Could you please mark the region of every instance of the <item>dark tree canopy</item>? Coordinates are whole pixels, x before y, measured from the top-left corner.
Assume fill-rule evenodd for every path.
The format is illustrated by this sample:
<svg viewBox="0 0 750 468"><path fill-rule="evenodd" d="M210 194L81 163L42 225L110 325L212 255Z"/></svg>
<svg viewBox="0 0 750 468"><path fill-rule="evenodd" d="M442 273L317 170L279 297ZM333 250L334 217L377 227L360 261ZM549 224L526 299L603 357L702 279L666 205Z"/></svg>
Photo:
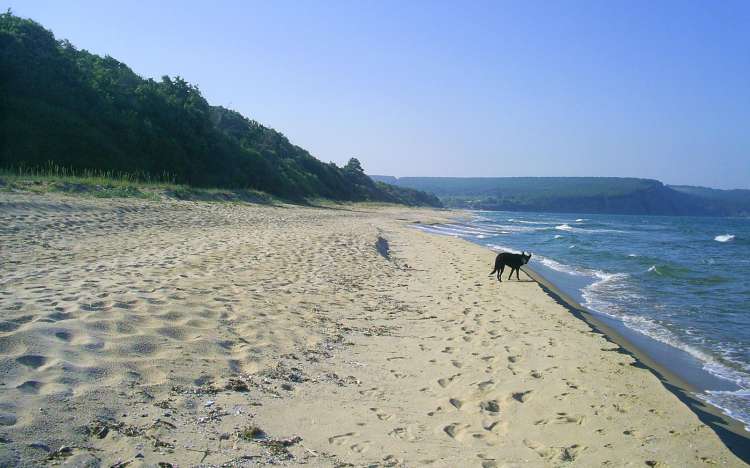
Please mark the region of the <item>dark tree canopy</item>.
<svg viewBox="0 0 750 468"><path fill-rule="evenodd" d="M94 169L160 176L166 173L177 182L202 187L250 188L289 198L322 197L338 200L368 200L415 204L439 205L437 198L424 193L390 188L386 190L365 176L361 164L344 168L320 161L276 131L225 108L209 105L198 88L181 78L164 76L159 80L141 78L126 65L109 56L101 57L76 48L67 41L57 41L52 33L33 21L15 16L9 11L0 15L0 167L44 166L51 162L75 170Z"/></svg>

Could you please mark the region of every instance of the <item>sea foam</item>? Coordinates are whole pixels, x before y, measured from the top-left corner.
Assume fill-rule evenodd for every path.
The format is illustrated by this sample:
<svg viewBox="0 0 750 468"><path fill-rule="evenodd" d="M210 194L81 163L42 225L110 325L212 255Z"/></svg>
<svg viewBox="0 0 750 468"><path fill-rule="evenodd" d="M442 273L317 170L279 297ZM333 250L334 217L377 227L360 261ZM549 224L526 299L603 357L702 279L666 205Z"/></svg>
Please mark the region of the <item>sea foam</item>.
<svg viewBox="0 0 750 468"><path fill-rule="evenodd" d="M722 242L722 243L731 241L735 239L735 236L731 234L726 234L722 235L717 235L714 239L715 241Z"/></svg>

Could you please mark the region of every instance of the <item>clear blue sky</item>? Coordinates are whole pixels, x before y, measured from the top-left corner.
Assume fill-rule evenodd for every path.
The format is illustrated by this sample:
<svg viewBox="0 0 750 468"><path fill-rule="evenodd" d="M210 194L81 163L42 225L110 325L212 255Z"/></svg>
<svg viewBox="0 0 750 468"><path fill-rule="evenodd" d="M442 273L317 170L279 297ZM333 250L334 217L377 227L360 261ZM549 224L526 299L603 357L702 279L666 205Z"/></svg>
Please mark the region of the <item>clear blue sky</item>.
<svg viewBox="0 0 750 468"><path fill-rule="evenodd" d="M400 176L631 176L656 178L668 183L704 185L725 188L750 188L750 2L585 1L501 2L380 1L210 2L178 1L143 2L73 1L0 1L20 16L32 18L82 49L119 58L144 77L179 75L199 86L210 103L227 106L278 130L322 160L342 163L352 156L360 158L367 172Z"/></svg>

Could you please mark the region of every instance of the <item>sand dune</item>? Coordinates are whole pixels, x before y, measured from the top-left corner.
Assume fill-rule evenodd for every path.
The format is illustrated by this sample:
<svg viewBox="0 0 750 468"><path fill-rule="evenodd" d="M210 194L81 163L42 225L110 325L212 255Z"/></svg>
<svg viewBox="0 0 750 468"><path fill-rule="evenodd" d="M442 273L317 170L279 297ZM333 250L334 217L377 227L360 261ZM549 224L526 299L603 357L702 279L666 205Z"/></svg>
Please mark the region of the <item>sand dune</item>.
<svg viewBox="0 0 750 468"><path fill-rule="evenodd" d="M177 465L254 465L271 462L317 466L563 466L662 466L743 465L710 430L648 371L554 301L527 277L500 285L488 274L493 256L483 248L455 239L428 235L406 226L411 221L437 219L449 213L361 206L342 209L249 206L244 204L85 199L46 195L2 194L0 200L0 244L2 248L0 287L0 465L38 466L42 464L155 466L159 462ZM379 254L375 246L379 236L388 240L390 259Z"/></svg>

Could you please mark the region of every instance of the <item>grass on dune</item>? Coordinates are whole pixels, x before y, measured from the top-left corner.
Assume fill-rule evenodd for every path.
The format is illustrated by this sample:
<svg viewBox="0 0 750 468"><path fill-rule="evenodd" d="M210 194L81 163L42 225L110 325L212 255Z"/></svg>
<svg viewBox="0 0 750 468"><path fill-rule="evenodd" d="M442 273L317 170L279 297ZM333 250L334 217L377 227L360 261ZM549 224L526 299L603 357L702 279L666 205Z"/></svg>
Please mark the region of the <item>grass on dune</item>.
<svg viewBox="0 0 750 468"><path fill-rule="evenodd" d="M22 167L0 168L0 191L21 191L37 193L57 192L102 198L135 198L155 200L170 198L185 200L263 203L272 203L275 199L264 192L248 189L237 189L199 188L175 183L172 175L166 173L158 176L154 176L146 173L131 173L90 169L76 170L51 163L42 167Z"/></svg>

